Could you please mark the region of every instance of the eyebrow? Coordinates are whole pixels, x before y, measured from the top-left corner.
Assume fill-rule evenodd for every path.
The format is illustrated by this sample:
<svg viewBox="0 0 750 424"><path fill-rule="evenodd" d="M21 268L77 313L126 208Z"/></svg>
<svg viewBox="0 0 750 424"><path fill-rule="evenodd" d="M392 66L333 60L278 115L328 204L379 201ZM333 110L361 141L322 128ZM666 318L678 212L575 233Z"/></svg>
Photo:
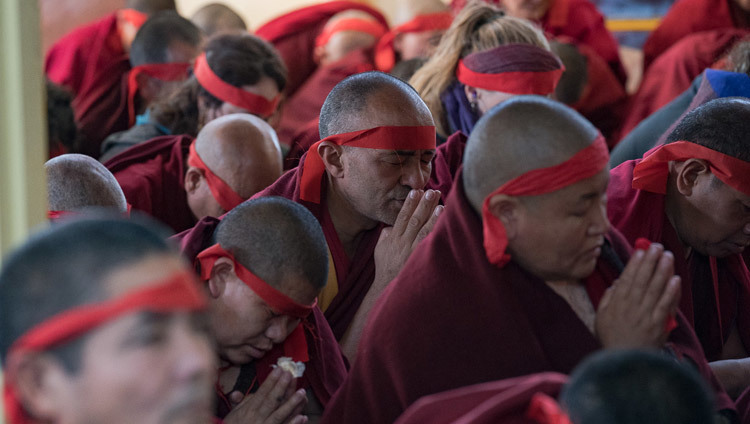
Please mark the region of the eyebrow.
<svg viewBox="0 0 750 424"><path fill-rule="evenodd" d="M415 156L417 151L413 150L392 150L387 153L387 155L391 155L408 156ZM421 154L430 154L434 155L435 154L435 150L431 149L430 150L426 150Z"/></svg>

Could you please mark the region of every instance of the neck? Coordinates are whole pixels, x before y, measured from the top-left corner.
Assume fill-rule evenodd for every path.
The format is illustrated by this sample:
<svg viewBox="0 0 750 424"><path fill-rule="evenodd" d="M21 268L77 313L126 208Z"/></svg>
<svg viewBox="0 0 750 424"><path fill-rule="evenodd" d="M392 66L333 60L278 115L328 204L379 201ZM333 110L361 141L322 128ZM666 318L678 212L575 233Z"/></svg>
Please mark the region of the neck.
<svg viewBox="0 0 750 424"><path fill-rule="evenodd" d="M358 244L365 232L374 228L378 223L362 215L355 210L343 194L337 188L334 181L329 176L326 191L326 200L328 211L339 239L349 257L353 256Z"/></svg>
<svg viewBox="0 0 750 424"><path fill-rule="evenodd" d="M592 334L595 334L595 328L596 312L584 285L582 281L574 280L567 280L563 281L545 281L545 284L561 297L571 308Z"/></svg>

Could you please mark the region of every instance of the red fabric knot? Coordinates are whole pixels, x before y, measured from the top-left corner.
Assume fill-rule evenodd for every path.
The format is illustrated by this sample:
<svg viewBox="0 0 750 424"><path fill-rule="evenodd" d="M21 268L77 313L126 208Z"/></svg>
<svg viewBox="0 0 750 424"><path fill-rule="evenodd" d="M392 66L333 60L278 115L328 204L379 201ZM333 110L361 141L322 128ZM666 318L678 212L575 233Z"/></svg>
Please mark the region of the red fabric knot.
<svg viewBox="0 0 750 424"><path fill-rule="evenodd" d="M377 21L358 18L345 18L337 21L331 25L325 27L321 33L315 38L315 46L320 47L326 45L332 36L338 32L347 31L353 31L366 33L372 35L377 41L387 32L387 28Z"/></svg>
<svg viewBox="0 0 750 424"><path fill-rule="evenodd" d="M666 194L667 182L669 174L669 161L684 161L692 158L705 160L708 164L713 175L732 188L746 195L750 195L750 163L689 141L679 141L662 145L646 153L641 162L636 165L633 171L633 177L632 188L660 194Z"/></svg>
<svg viewBox="0 0 750 424"><path fill-rule="evenodd" d="M135 67L129 71L128 80L128 104L129 126L134 126L136 117L135 104L135 97L139 90L139 87L137 79L139 75L144 74L163 81L181 81L186 79L188 75L188 71L190 67L190 63L155 63L140 65Z"/></svg>
<svg viewBox="0 0 750 424"><path fill-rule="evenodd" d="M220 100L231 104L263 118L267 118L274 113L281 98L281 94L270 100L260 95L254 94L226 82L213 72L207 61L205 52L196 59L194 67L194 75L201 86L211 94Z"/></svg>
<svg viewBox="0 0 750 424"><path fill-rule="evenodd" d="M226 213L246 200L238 194L223 180L212 172L208 166L203 161L198 154L195 148L195 141L189 146L188 165L197 168L202 171L208 186L214 198Z"/></svg>
<svg viewBox="0 0 750 424"><path fill-rule="evenodd" d="M490 199L499 194L503 194L514 197L539 195L552 192L592 177L606 168L608 164L609 154L605 139L600 134L589 146L583 149L567 160L557 165L545 168L537 169L527 172L507 182L491 193L484 200L482 209L483 227L483 242L488 261L501 268L510 261L511 257L505 252L508 244L506 230L501 221L490 212Z"/></svg>
<svg viewBox="0 0 750 424"><path fill-rule="evenodd" d="M449 12L442 12L438 13L420 15L409 21L396 27L381 37L376 48L375 59L376 68L384 72L390 72L396 63L396 54L393 48L394 40L399 34L408 33L413 33L448 29L452 23L453 15Z"/></svg>
<svg viewBox="0 0 750 424"><path fill-rule="evenodd" d="M148 20L149 16L144 13L134 9L125 8L118 11L118 16L138 29Z"/></svg>
<svg viewBox="0 0 750 424"><path fill-rule="evenodd" d="M4 383L3 396L7 420L11 424L30 424L34 422L24 410L17 396L14 384L14 372L19 360L27 353L46 350L79 337L97 327L122 316L139 311L148 311L161 312L203 310L206 306L206 301L193 273L188 271L180 271L153 285L132 291L118 298L96 303L87 304L59 313L35 326L14 342L9 351L5 367L6 378Z"/></svg>
<svg viewBox="0 0 750 424"><path fill-rule="evenodd" d="M572 424L571 420L561 408L556 400L543 393L537 393L532 396L527 413L527 418L531 419L540 424Z"/></svg>
<svg viewBox="0 0 750 424"><path fill-rule="evenodd" d="M435 126L382 126L358 131L333 135L325 138L313 144L310 148L304 163L300 186L300 199L314 203L321 203L321 179L325 172L325 166L318 152L318 146L325 141L331 142L337 145L363 148L393 150L428 150L436 148Z"/></svg>
<svg viewBox="0 0 750 424"><path fill-rule="evenodd" d="M547 95L553 93L565 69L559 58L548 50L528 44L508 44L491 49L470 54L459 61L456 71L456 76L459 81L467 86L518 95L527 94Z"/></svg>

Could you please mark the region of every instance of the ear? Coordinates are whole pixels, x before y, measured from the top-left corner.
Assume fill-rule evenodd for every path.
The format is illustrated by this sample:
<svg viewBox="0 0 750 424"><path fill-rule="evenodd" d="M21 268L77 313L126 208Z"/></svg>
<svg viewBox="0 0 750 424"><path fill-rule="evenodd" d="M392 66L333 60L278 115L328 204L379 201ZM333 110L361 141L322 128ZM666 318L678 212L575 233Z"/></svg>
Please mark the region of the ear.
<svg viewBox="0 0 750 424"><path fill-rule="evenodd" d="M217 259L211 272L211 275L208 281L209 295L214 299L221 297L230 281L230 277L236 277L233 261L226 257Z"/></svg>
<svg viewBox="0 0 750 424"><path fill-rule="evenodd" d="M403 40L403 35L404 34L400 33L394 37L393 44L393 50L399 54L400 54L402 50Z"/></svg>
<svg viewBox="0 0 750 424"><path fill-rule="evenodd" d="M506 234L509 241L514 239L518 235L523 218L524 206L518 198L502 194L497 194L492 197L489 202L489 209L491 214L501 221L506 230Z"/></svg>
<svg viewBox="0 0 750 424"><path fill-rule="evenodd" d="M313 54L313 58L316 64L320 65L324 65L325 59L326 61L327 55L326 46L324 45L322 46L316 46L314 49Z"/></svg>
<svg viewBox="0 0 750 424"><path fill-rule="evenodd" d="M477 102L479 97L477 89L473 87L467 86L469 85L464 85L464 89L466 97L469 102Z"/></svg>
<svg viewBox="0 0 750 424"><path fill-rule="evenodd" d="M707 174L711 172L707 162L701 159L691 158L680 164L674 164L673 167L674 174L676 175L675 179L676 187L679 193L686 197L691 196L697 184L699 176Z"/></svg>
<svg viewBox="0 0 750 424"><path fill-rule="evenodd" d="M25 355L20 359L15 374L16 388L20 402L27 411L40 422L59 422L64 412L64 402L71 390L70 385L70 377L59 362L47 353Z"/></svg>
<svg viewBox="0 0 750 424"><path fill-rule="evenodd" d="M327 173L333 177L338 178L342 178L344 175L344 168L342 159L343 151L342 147L334 143L327 141L323 141L318 147L318 152L324 163Z"/></svg>
<svg viewBox="0 0 750 424"><path fill-rule="evenodd" d="M204 177L202 172L197 168L193 167L189 167L185 175L184 185L186 192L190 195L194 194L200 187L203 181Z"/></svg>

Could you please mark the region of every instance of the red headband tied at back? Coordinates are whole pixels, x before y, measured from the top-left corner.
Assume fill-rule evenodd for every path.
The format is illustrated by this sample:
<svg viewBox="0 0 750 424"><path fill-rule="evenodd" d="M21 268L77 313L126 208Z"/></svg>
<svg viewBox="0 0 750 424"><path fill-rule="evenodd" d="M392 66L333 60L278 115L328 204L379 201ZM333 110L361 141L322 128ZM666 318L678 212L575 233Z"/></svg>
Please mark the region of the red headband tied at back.
<svg viewBox="0 0 750 424"><path fill-rule="evenodd" d="M376 68L384 72L390 72L395 65L396 61L396 55L393 49L394 41L397 35L405 33L413 33L448 29L452 23L453 15L449 12L436 13L420 15L409 21L392 29L381 38L376 48L375 59Z"/></svg>
<svg viewBox="0 0 750 424"><path fill-rule="evenodd" d="M484 51L473 53L460 60L456 70L456 77L463 84L472 87L518 95L527 94L548 95L554 91L565 69L559 58L552 53L542 48L528 44L508 44Z"/></svg>
<svg viewBox="0 0 750 424"><path fill-rule="evenodd" d="M544 393L537 393L532 396L526 416L540 424L572 424L571 420L561 408L557 401Z"/></svg>
<svg viewBox="0 0 750 424"><path fill-rule="evenodd" d="M380 22L358 18L345 18L337 21L330 26L326 26L322 32L316 37L315 46L318 47L326 45L332 36L338 32L347 31L353 31L366 33L372 35L377 41L388 31Z"/></svg>
<svg viewBox="0 0 750 424"><path fill-rule="evenodd" d="M188 165L200 169L203 173L209 188L214 198L219 204L225 212L228 212L238 205L242 203L245 199L238 194L223 180L212 172L208 166L204 163L198 154L195 147L195 141L189 146Z"/></svg>
<svg viewBox="0 0 750 424"><path fill-rule="evenodd" d="M670 161L683 161L693 158L704 160L708 162L712 174L724 183L736 190L746 195L750 195L750 163L689 141L678 141L660 146L646 153L642 161L636 165L633 172L632 188L639 189L655 193L665 194L666 192Z"/></svg>
<svg viewBox="0 0 750 424"><path fill-rule="evenodd" d="M325 166L318 150L318 146L325 141L331 142L337 145L364 148L394 150L428 150L436 148L436 135L434 126L383 126L369 129L329 136L317 142L311 146L304 163L300 186L300 199L319 204L321 200L321 179L325 172Z"/></svg>
<svg viewBox="0 0 750 424"><path fill-rule="evenodd" d="M134 9L124 8L126 9L121 9L117 12L120 17L138 29L147 21L149 16L142 12L138 11Z"/></svg>
<svg viewBox="0 0 750 424"><path fill-rule="evenodd" d="M188 75L189 63L155 63L137 66L130 70L128 77L128 102L129 126L133 126L136 118L135 103L135 97L140 87L139 87L137 79L139 75L144 74L163 81L181 81L186 79Z"/></svg>
<svg viewBox="0 0 750 424"><path fill-rule="evenodd" d="M25 412L16 395L14 385L14 369L22 355L30 352L46 350L79 337L105 323L128 314L140 311L166 312L199 310L205 308L206 301L193 274L187 271L180 271L156 284L132 291L119 298L92 304L86 304L60 313L35 326L14 342L10 349L6 363L6 377L3 396L7 419L10 424L30 424L34 422Z"/></svg>
<svg viewBox="0 0 750 424"><path fill-rule="evenodd" d="M501 221L490 212L490 199L496 195L503 194L510 196L532 196L546 194L563 188L594 176L606 168L608 164L609 154L605 139L600 134L589 146L583 149L567 160L555 166L533 170L523 174L507 182L491 193L484 200L482 209L484 246L488 261L493 264L502 267L510 261L510 255L505 252L508 244L506 230Z"/></svg>
<svg viewBox="0 0 750 424"><path fill-rule="evenodd" d="M244 109L254 114L263 118L267 118L274 113L281 98L281 94L270 100L262 96L248 92L240 87L237 87L224 81L212 71L207 61L205 52L196 59L194 67L194 74L197 80L204 89L214 96L222 101Z"/></svg>

